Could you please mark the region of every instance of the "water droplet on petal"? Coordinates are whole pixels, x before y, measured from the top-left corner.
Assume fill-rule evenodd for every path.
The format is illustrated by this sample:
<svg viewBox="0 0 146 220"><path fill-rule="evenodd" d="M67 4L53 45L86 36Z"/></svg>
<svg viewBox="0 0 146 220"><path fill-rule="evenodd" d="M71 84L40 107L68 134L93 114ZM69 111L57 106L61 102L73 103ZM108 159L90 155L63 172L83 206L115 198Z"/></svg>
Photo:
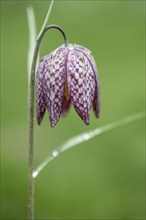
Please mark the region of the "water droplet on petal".
<svg viewBox="0 0 146 220"><path fill-rule="evenodd" d="M71 43L68 48L70 49L68 50L74 50L74 47Z"/></svg>

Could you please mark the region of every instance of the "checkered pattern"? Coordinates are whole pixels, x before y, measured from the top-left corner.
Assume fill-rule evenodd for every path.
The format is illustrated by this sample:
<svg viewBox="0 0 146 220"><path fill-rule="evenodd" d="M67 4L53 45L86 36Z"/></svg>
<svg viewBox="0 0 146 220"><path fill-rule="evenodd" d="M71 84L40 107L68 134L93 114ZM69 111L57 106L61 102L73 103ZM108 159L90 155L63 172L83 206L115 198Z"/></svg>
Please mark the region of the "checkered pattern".
<svg viewBox="0 0 146 220"><path fill-rule="evenodd" d="M63 103L64 91L66 76L66 61L68 52L67 48L59 48L58 50L50 54L50 58L48 60L47 65L45 69L44 80L44 88L45 94L46 106L48 110L51 124L52 127L55 126L59 119L62 111Z"/></svg>
<svg viewBox="0 0 146 220"><path fill-rule="evenodd" d="M67 67L68 71L67 78L69 90L69 94L72 102L75 108L75 109L79 115L88 126L89 122L89 112L92 104L95 91L95 78L94 73L89 62L87 58L83 53L78 51L74 48L74 51L70 51L69 55L68 56L68 65Z"/></svg>
<svg viewBox="0 0 146 220"><path fill-rule="evenodd" d="M99 117L100 109L100 82L98 76L98 72L94 58L91 52L91 51L86 48L82 46L78 45L75 44L75 46L76 50L77 50L83 53L87 58L90 63L92 68L95 75L96 86L95 87L95 91L93 103L93 109L96 117Z"/></svg>
<svg viewBox="0 0 146 220"><path fill-rule="evenodd" d="M92 105L96 115L98 118L99 112L99 81L97 75L97 71L95 63L90 51L83 47L78 45L71 45L71 44L66 47L63 46L58 48L50 54L44 57L40 64L37 74L36 82L37 88L36 87L37 95L37 114L38 124L40 124L42 119L45 112L45 108L48 109L51 126L55 126L59 119L61 114L66 115L72 101L76 111L82 119L88 126L89 122L89 112Z"/></svg>
<svg viewBox="0 0 146 220"><path fill-rule="evenodd" d="M36 86L37 102L37 118L38 124L40 124L43 118L45 111L46 108L44 95L43 88L43 83L44 71L46 64L47 60L46 57L42 59L39 66L36 77Z"/></svg>

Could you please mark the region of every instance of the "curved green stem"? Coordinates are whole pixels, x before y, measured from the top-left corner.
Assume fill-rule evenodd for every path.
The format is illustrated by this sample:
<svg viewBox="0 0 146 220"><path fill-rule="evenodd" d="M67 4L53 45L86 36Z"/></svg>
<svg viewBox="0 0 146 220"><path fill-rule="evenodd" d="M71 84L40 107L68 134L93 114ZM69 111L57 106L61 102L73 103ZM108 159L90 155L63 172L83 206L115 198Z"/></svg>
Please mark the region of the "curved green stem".
<svg viewBox="0 0 146 220"><path fill-rule="evenodd" d="M53 24L51 25L50 25L44 28L44 29L40 35L39 33L39 37L37 39L38 42L41 41L44 36L44 35L48 30L53 28L59 30L62 34L64 39L65 45L66 47L68 45L68 41L65 33L61 27L57 25Z"/></svg>
<svg viewBox="0 0 146 220"><path fill-rule="evenodd" d="M41 42L46 32L50 29L54 28L59 30L62 34L64 38L65 43L66 47L68 43L67 38L64 32L59 26L55 25L50 25L46 27L45 27L39 35L39 36L37 39L34 52L32 63L30 81L30 93L29 98L30 96L29 103L29 216L30 220L34 220L34 188L33 169L33 163L34 157L33 142L34 124L34 101L35 83L35 78L36 64L39 50Z"/></svg>

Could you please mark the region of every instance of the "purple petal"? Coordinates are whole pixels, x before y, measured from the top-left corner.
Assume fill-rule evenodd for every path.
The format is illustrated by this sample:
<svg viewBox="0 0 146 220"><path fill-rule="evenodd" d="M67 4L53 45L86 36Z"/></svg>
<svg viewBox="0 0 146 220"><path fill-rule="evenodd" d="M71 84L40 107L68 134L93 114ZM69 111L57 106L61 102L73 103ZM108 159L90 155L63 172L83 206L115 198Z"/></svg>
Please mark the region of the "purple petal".
<svg viewBox="0 0 146 220"><path fill-rule="evenodd" d="M39 66L38 69L36 77L36 91L37 107L37 121L40 126L40 124L43 118L46 108L46 107L44 99L43 84L43 77L44 71L46 60L46 58L43 58L41 61Z"/></svg>
<svg viewBox="0 0 146 220"><path fill-rule="evenodd" d="M49 114L49 116L52 128L54 126L55 126L59 119L62 111L63 101L64 93L64 89L66 77L66 66L68 51L68 49L64 47L65 48L60 48L56 50L50 54L50 59L48 60L47 67L45 73L44 80L44 84L45 98L46 104Z"/></svg>
<svg viewBox="0 0 146 220"><path fill-rule="evenodd" d="M100 111L100 88L99 81L96 76L96 82L95 93L93 103L93 109L96 117L99 117Z"/></svg>
<svg viewBox="0 0 146 220"><path fill-rule="evenodd" d="M88 125L89 123L89 112L93 101L95 90L95 78L93 70L86 56L82 53L78 51L74 50L70 51L68 56L67 73L67 78L69 90L70 97L75 109L84 122Z"/></svg>
<svg viewBox="0 0 146 220"><path fill-rule="evenodd" d="M95 61L92 55L91 51L90 51L86 48L82 46L78 45L75 44L74 46L75 50L82 52L87 58L90 63L91 66L95 75L96 86L95 87L95 92L93 102L93 109L96 117L99 117L100 109L100 84L98 76L98 72Z"/></svg>

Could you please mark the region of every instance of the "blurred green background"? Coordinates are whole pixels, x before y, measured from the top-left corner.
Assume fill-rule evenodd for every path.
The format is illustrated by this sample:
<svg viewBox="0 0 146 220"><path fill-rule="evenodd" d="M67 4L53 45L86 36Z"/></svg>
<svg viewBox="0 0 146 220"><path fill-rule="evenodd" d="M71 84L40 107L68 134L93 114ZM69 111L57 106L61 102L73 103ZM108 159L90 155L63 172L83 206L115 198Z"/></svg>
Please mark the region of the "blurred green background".
<svg viewBox="0 0 146 220"><path fill-rule="evenodd" d="M66 140L75 135L117 120L125 116L144 110L145 106L145 53L144 49L145 39L145 1L65 1L57 0L54 5L49 23L58 24L64 29L71 43L77 43L85 46L93 52L98 67L101 87L101 112L100 119L96 119L91 110L91 126L85 126L72 107L67 117L61 119L55 128L51 129L46 113L42 126L38 127L35 120L35 167L53 150ZM99 136L66 152L47 166L36 179L35 188L35 199L36 219L80 219L119 219L144 219L144 191L145 185L144 178L145 174L144 161L145 133L144 120L140 120ZM28 194L27 187L28 139L27 92L27 60L28 38L28 28L26 12L26 7L32 5L35 11L38 32L44 20L50 1L1 1L1 178L1 220L11 219L16 220L27 219L27 204ZM63 43L62 35L55 30L51 30L46 35L41 46L41 56L45 55Z"/></svg>

